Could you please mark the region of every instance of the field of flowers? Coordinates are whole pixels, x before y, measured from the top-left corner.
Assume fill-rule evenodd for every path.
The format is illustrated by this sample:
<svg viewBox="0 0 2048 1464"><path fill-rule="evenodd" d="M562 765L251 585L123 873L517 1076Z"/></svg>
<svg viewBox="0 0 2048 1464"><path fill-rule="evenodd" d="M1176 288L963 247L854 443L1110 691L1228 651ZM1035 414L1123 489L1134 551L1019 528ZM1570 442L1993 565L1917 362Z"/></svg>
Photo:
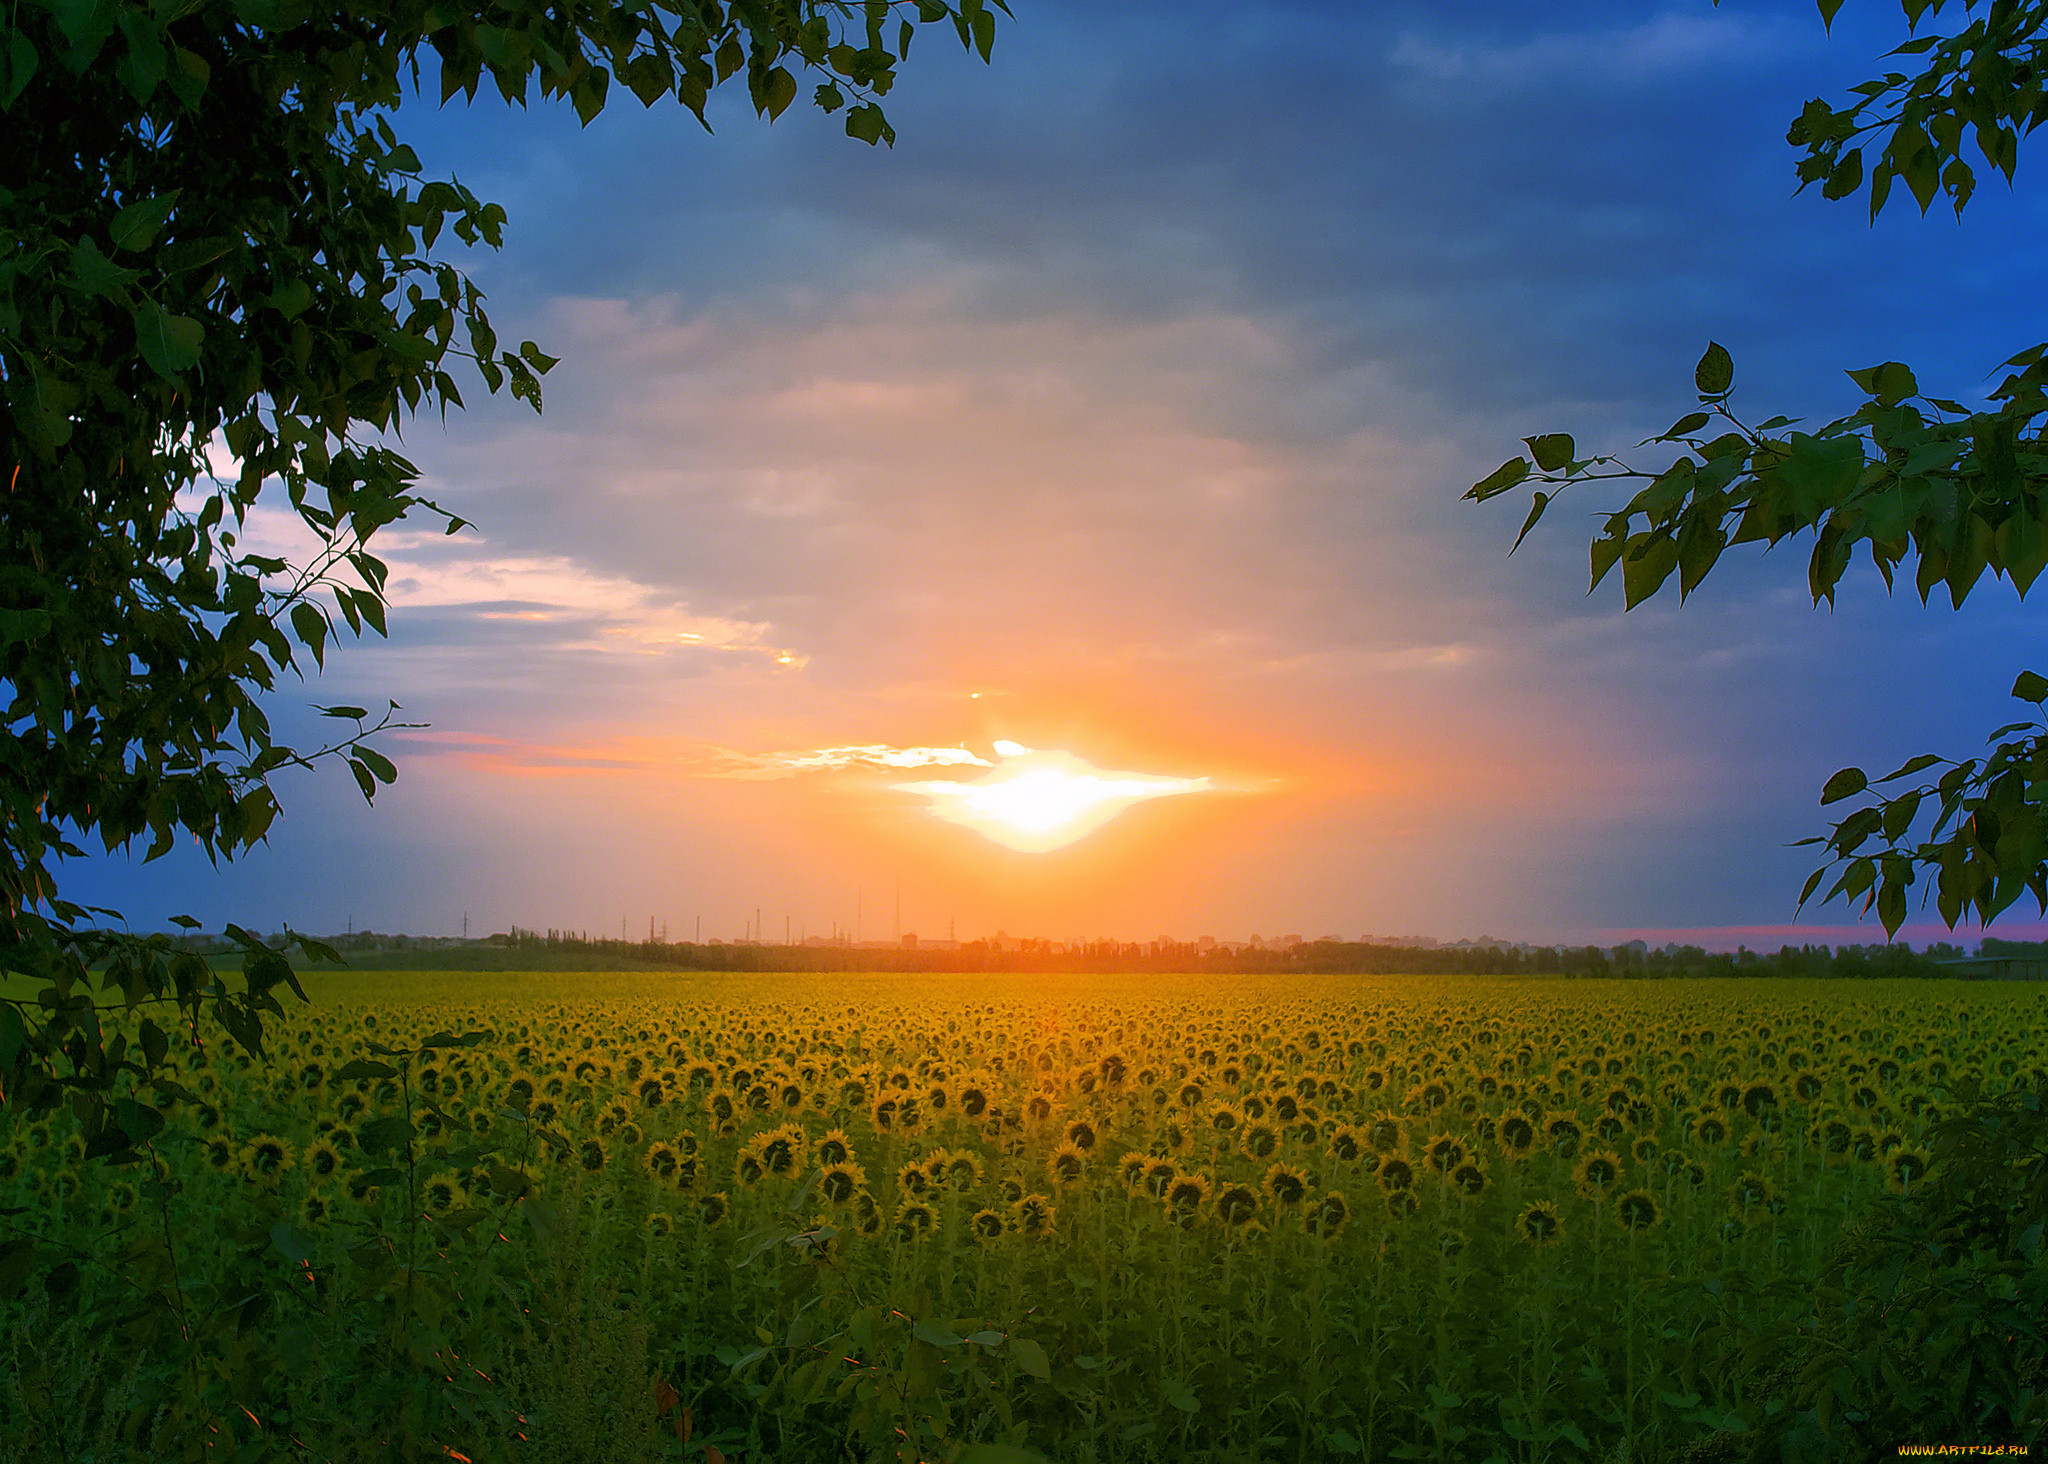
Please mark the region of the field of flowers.
<svg viewBox="0 0 2048 1464"><path fill-rule="evenodd" d="M315 1000L272 1027L261 1062L222 1042L173 1049L186 1100L141 1165L113 1171L86 1158L63 1113L27 1122L0 1105L0 1216L78 1260L0 1307L0 1452L71 1428L55 1457L308 1458L898 1460L1674 1460L1731 1418L1707 1361L1727 1336L1798 1313L1841 1230L1927 1172L1926 1132L1956 1078L1999 1091L2042 1069L2048 998L2039 989L1938 984L1341 978L1210 986L1166 978L391 975L308 978ZM183 1378L189 1413L155 1402ZM99 1319L57 1345L64 1317Z"/></svg>

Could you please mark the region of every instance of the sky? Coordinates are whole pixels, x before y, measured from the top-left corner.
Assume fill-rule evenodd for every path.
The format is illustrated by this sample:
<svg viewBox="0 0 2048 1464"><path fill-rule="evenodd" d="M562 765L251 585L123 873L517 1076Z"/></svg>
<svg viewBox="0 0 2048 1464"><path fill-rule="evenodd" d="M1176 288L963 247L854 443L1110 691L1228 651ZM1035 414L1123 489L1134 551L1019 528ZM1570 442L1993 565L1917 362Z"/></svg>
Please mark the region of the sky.
<svg viewBox="0 0 2048 1464"><path fill-rule="evenodd" d="M1016 0L987 66L936 27L921 35L887 104L898 142L872 150L800 104L771 126L722 91L709 135L675 104L645 112L622 90L588 128L565 106L407 102L395 122L426 163L509 211L505 249L451 256L485 288L499 335L558 355L542 416L468 388L469 410L405 429L426 493L477 527L391 534L391 638L347 647L273 699L280 732L314 737L311 704L399 702L418 728L382 739L401 776L367 809L339 766L278 779L285 814L266 846L218 870L193 853L76 862L62 888L151 928L175 913L266 928L480 934L514 925L691 937L1019 933L1056 938L1486 935L1545 942L1882 940L1840 903L1792 918L1831 771L1979 750L2021 668L2048 669L2040 624L2001 582L1954 611L1852 570L1832 608L1809 601L1803 543L1732 552L1683 608L1669 594L1624 615L1618 582L1587 596L1587 542L1620 497L1575 488L1510 559L1526 496L1475 506L1459 495L1539 431L1624 450L1692 408L1691 367L1710 339L1731 350L1740 407L1826 422L1859 400L1843 369L1905 359L1936 394L1977 398L1992 367L2033 340L2012 299L2037 296L2044 205L2025 149L2015 190L1989 179L1963 218L1797 195L1785 127L1809 96L1839 98L1906 35L1895 6L1857 0L1825 31L1811 3L1560 4ZM1012 777L1095 771L1124 799L1072 840L991 839L962 813ZM1904 934L1944 935L1929 907Z"/></svg>

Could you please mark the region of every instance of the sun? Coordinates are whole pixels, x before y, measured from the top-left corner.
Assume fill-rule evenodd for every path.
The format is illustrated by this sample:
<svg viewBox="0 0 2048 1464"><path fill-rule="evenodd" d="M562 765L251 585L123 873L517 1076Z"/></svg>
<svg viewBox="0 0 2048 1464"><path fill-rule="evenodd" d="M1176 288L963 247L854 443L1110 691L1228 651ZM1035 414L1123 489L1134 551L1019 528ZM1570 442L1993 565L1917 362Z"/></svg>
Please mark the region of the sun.
<svg viewBox="0 0 2048 1464"><path fill-rule="evenodd" d="M1072 753L1029 749L1013 742L997 741L993 747L1003 761L972 782L932 779L891 785L896 789L927 797L934 817L971 828L994 842L1022 852L1045 852L1070 845L1106 824L1135 803L1153 798L1213 790L1214 785L1208 777L1187 778L1098 769Z"/></svg>

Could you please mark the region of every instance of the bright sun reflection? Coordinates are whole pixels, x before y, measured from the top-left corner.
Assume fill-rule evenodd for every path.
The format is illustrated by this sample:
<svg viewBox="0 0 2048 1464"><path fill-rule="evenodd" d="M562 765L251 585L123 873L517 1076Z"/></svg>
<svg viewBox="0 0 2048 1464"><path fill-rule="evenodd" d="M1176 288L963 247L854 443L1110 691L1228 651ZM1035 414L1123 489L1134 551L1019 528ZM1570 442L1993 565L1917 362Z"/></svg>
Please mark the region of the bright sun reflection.
<svg viewBox="0 0 2048 1464"><path fill-rule="evenodd" d="M893 784L894 788L928 797L933 816L974 829L994 842L1024 852L1043 852L1067 846L1101 827L1133 804L1151 798L1212 790L1215 786L1208 777L1182 778L1098 769L1071 753L1033 750L1010 741L997 741L993 748L1004 761L971 783L939 779Z"/></svg>

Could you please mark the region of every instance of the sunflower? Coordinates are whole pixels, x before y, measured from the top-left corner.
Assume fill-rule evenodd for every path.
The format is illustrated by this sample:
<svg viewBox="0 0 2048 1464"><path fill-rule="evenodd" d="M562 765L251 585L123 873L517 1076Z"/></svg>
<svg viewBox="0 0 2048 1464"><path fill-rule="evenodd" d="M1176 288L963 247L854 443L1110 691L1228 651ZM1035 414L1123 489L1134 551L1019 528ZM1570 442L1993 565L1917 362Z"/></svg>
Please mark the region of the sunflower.
<svg viewBox="0 0 2048 1464"><path fill-rule="evenodd" d="M1265 1172L1259 1187L1281 1207L1290 1210L1306 1200L1310 1186L1309 1176L1300 1168L1277 1160Z"/></svg>
<svg viewBox="0 0 2048 1464"><path fill-rule="evenodd" d="M1301 1223L1307 1233L1326 1239L1336 1236L1350 1220L1350 1206L1341 1191L1329 1190L1318 1197L1315 1202L1304 1207L1301 1213Z"/></svg>
<svg viewBox="0 0 2048 1464"><path fill-rule="evenodd" d="M1692 1129L1691 1138L1697 1144L1703 1147L1717 1146L1726 1140L1729 1132L1726 1122L1717 1114L1709 1113L1701 1116Z"/></svg>
<svg viewBox="0 0 2048 1464"><path fill-rule="evenodd" d="M1744 1171L1728 1191L1730 1212L1739 1219L1757 1212L1769 1210L1776 1195L1775 1185L1765 1176L1754 1171Z"/></svg>
<svg viewBox="0 0 2048 1464"><path fill-rule="evenodd" d="M911 1160L904 1163L897 1172L897 1187L903 1194L914 1197L921 1197L932 1189L931 1177L922 1160Z"/></svg>
<svg viewBox="0 0 2048 1464"><path fill-rule="evenodd" d="M969 1231L972 1238L977 1244L986 1246L998 1243L1010 1232L1010 1224L1001 1211L993 1208L984 1208L975 1212L969 1221Z"/></svg>
<svg viewBox="0 0 2048 1464"><path fill-rule="evenodd" d="M1654 1160L1658 1152L1658 1142L1653 1136L1645 1135L1634 1140L1630 1147L1631 1158L1638 1164L1648 1164Z"/></svg>
<svg viewBox="0 0 2048 1464"><path fill-rule="evenodd" d="M1423 1156L1429 1167L1440 1173L1447 1173L1465 1160L1467 1153L1464 1143L1459 1137L1446 1133L1441 1133L1430 1138L1425 1145Z"/></svg>
<svg viewBox="0 0 2048 1464"><path fill-rule="evenodd" d="M706 1228L715 1228L728 1216L730 1209L729 1197L726 1192L721 1191L701 1196L699 1202L699 1215L702 1225Z"/></svg>
<svg viewBox="0 0 2048 1464"><path fill-rule="evenodd" d="M1245 1156L1256 1160L1269 1158L1280 1145L1280 1133L1271 1122L1263 1119L1254 1119L1246 1124L1240 1138L1240 1147Z"/></svg>
<svg viewBox="0 0 2048 1464"><path fill-rule="evenodd" d="M1162 1197L1170 1222L1186 1227L1192 1225L1206 1206L1211 1192L1211 1185L1206 1176L1192 1172L1178 1174L1165 1188Z"/></svg>
<svg viewBox="0 0 2048 1464"><path fill-rule="evenodd" d="M1172 1184L1179 1176L1180 1170L1171 1160L1162 1157L1150 1159L1145 1166L1139 1185L1143 1192L1155 1198L1163 1198Z"/></svg>
<svg viewBox="0 0 2048 1464"><path fill-rule="evenodd" d="M1394 1219L1404 1219L1418 1212L1421 1208L1421 1202L1411 1188L1389 1189L1385 1194L1385 1202L1388 1213Z"/></svg>
<svg viewBox="0 0 2048 1464"><path fill-rule="evenodd" d="M420 1197L423 1208L430 1215L445 1216L451 1212L468 1206L468 1195L457 1177L449 1173L441 1173L430 1177L420 1188Z"/></svg>
<svg viewBox="0 0 2048 1464"><path fill-rule="evenodd" d="M1214 1203L1215 1213L1225 1226L1235 1228L1245 1225L1256 1218L1259 1205L1258 1191L1247 1184L1233 1182L1222 1187L1217 1193Z"/></svg>
<svg viewBox="0 0 2048 1464"><path fill-rule="evenodd" d="M1240 1110L1227 1101L1219 1101L1211 1109L1208 1119L1209 1128L1222 1135L1229 1135L1238 1132L1243 1126L1245 1121Z"/></svg>
<svg viewBox="0 0 2048 1464"><path fill-rule="evenodd" d="M866 1188L866 1175L861 1165L849 1159L827 1165L821 1173L818 1184L819 1193L831 1204L844 1206L852 1203L854 1196Z"/></svg>
<svg viewBox="0 0 2048 1464"><path fill-rule="evenodd" d="M1362 1155L1365 1147L1359 1133L1348 1125L1340 1124L1329 1134L1328 1151L1331 1158L1340 1162L1356 1162Z"/></svg>
<svg viewBox="0 0 2048 1464"><path fill-rule="evenodd" d="M1619 1180L1621 1173L1621 1162L1618 1156L1607 1150L1594 1150L1585 1154L1574 1168L1572 1177L1575 1189L1584 1197L1597 1200Z"/></svg>
<svg viewBox="0 0 2048 1464"><path fill-rule="evenodd" d="M1064 1140L1085 1153L1092 1152L1097 1142L1097 1133L1094 1125L1085 1119L1077 1119L1066 1123L1063 1133Z"/></svg>
<svg viewBox="0 0 2048 1464"><path fill-rule="evenodd" d="M1063 1141L1051 1152L1046 1162L1046 1171L1055 1184L1065 1184L1074 1182L1082 1176L1086 1168L1086 1153L1069 1141Z"/></svg>
<svg viewBox="0 0 2048 1464"><path fill-rule="evenodd" d="M1054 1232L1057 1208L1048 1196L1031 1192L1019 1200L1014 1207L1017 1231L1027 1238L1040 1239L1050 1238Z"/></svg>
<svg viewBox="0 0 2048 1464"><path fill-rule="evenodd" d="M756 1157L764 1174L775 1177L787 1177L793 1174L806 1145L802 1130L792 1125L785 1126L761 1132L749 1141L748 1149Z"/></svg>
<svg viewBox="0 0 2048 1464"><path fill-rule="evenodd" d="M308 1191L302 1198L297 1208L300 1221L310 1227L319 1227L328 1221L332 1212L332 1203L325 1192L317 1188Z"/></svg>
<svg viewBox="0 0 2048 1464"><path fill-rule="evenodd" d="M655 1239L667 1239L673 1234L675 1223L673 1216L666 1211L649 1211L645 1218L644 1225L649 1237Z"/></svg>
<svg viewBox="0 0 2048 1464"><path fill-rule="evenodd" d="M934 1177L941 1179L954 1193L967 1193L978 1187L985 1177L985 1165L980 1155L970 1150L952 1150L945 1158L941 1175Z"/></svg>
<svg viewBox="0 0 2048 1464"><path fill-rule="evenodd" d="M1382 1189L1388 1191L1412 1189L1415 1177L1413 1166L1404 1158L1397 1155L1383 1158L1376 1177Z"/></svg>
<svg viewBox="0 0 2048 1464"><path fill-rule="evenodd" d="M1486 1189L1489 1179L1484 1168L1475 1160L1465 1159L1450 1171L1449 1182L1465 1196L1477 1196Z"/></svg>
<svg viewBox="0 0 2048 1464"><path fill-rule="evenodd" d="M1583 1136L1583 1128L1576 1116L1563 1112L1553 1112L1546 1117L1543 1124L1544 1134L1560 1155L1568 1157L1575 1152Z"/></svg>
<svg viewBox="0 0 2048 1464"><path fill-rule="evenodd" d="M1527 1204L1516 1218L1515 1227L1518 1236L1531 1245L1542 1248L1557 1244L1561 1238L1563 1229L1561 1218L1554 1204L1544 1199Z"/></svg>
<svg viewBox="0 0 2048 1464"><path fill-rule="evenodd" d="M1394 1154L1402 1148L1404 1140L1403 1126L1399 1116L1382 1111L1368 1120L1365 1129L1366 1144L1374 1151L1383 1155Z"/></svg>
<svg viewBox="0 0 2048 1464"><path fill-rule="evenodd" d="M609 1152L602 1139L594 1136L584 1140L578 1148L576 1155L578 1164L587 1172L594 1174L603 1172L609 1160Z"/></svg>
<svg viewBox="0 0 2048 1464"><path fill-rule="evenodd" d="M641 1160L642 1168L649 1177L657 1182L664 1182L672 1180L679 1162L679 1156L672 1145L662 1140L657 1140L648 1146Z"/></svg>
<svg viewBox="0 0 2048 1464"><path fill-rule="evenodd" d="M1903 1144L1890 1150L1883 1159L1888 1189L1910 1195L1913 1187L1927 1174L1932 1162L1932 1156L1926 1148L1919 1146L1907 1146Z"/></svg>
<svg viewBox="0 0 2048 1464"><path fill-rule="evenodd" d="M216 1173L226 1173L237 1165L237 1153L234 1145L224 1138L216 1138L206 1142L204 1148L204 1161L208 1168Z"/></svg>
<svg viewBox="0 0 2048 1464"><path fill-rule="evenodd" d="M1534 1146L1537 1135L1536 1127L1527 1116L1518 1112L1509 1112L1501 1117L1496 1129L1496 1139L1503 1152L1512 1157L1519 1157L1528 1153Z"/></svg>
<svg viewBox="0 0 2048 1464"><path fill-rule="evenodd" d="M843 1130L834 1127L818 1139L813 1147L813 1153L820 1164L827 1165L841 1164L850 1160L853 1155L852 1141Z"/></svg>
<svg viewBox="0 0 2048 1464"><path fill-rule="evenodd" d="M1621 1228L1631 1233L1637 1233L1651 1229L1661 1223L1662 1211L1654 1195L1647 1189L1637 1188L1620 1194L1615 1201L1615 1219Z"/></svg>
<svg viewBox="0 0 2048 1464"><path fill-rule="evenodd" d="M257 1134L241 1151L241 1165L244 1176L268 1187L275 1186L294 1165L293 1149L284 1139L272 1134Z"/></svg>
<svg viewBox="0 0 2048 1464"><path fill-rule="evenodd" d="M308 1145L302 1157L301 1164L306 1173L317 1183L325 1183L334 1178L342 1167L342 1154L329 1138L319 1138Z"/></svg>
<svg viewBox="0 0 2048 1464"><path fill-rule="evenodd" d="M1005 1204L1014 1204L1023 1198L1025 1192L1021 1180L1014 1176L1007 1176L999 1183L997 1190L999 1199Z"/></svg>

